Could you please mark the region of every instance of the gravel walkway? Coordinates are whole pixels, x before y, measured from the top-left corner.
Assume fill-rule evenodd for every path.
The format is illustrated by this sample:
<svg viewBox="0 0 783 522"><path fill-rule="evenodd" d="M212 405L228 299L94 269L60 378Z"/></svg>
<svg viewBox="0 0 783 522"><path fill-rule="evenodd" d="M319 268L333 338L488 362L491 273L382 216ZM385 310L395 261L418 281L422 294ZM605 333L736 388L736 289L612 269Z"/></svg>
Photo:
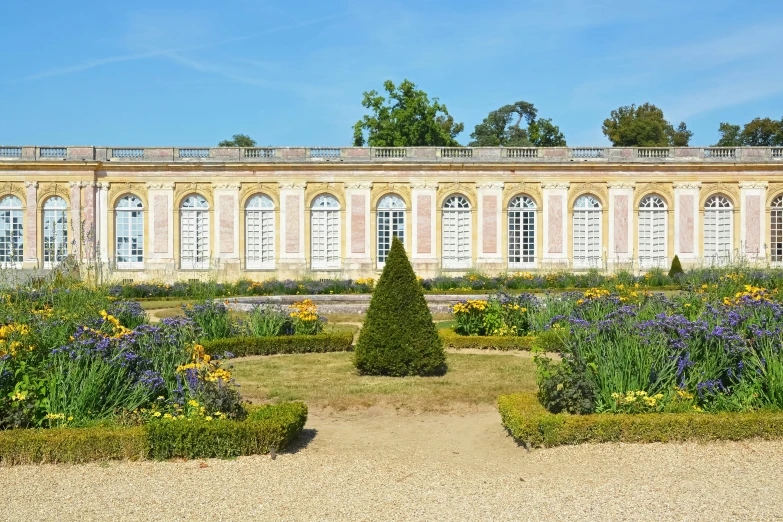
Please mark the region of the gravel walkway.
<svg viewBox="0 0 783 522"><path fill-rule="evenodd" d="M783 520L783 488L780 484L780 471L783 467L783 442L756 441L737 443L642 445L608 444L526 451L504 434L496 412L479 411L463 415L397 415L381 411L362 414L313 415L299 448L274 460L265 455L226 461L108 463L73 466L29 466L0 469L0 521L70 520L226 520L730 520Z"/></svg>

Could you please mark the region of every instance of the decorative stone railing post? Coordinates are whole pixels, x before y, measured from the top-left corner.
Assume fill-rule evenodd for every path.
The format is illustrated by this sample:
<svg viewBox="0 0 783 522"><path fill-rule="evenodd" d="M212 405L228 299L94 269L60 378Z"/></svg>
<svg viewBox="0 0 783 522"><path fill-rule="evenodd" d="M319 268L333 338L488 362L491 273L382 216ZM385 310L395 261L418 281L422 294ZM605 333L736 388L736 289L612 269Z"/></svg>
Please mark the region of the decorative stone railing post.
<svg viewBox="0 0 783 522"><path fill-rule="evenodd" d="M24 250L24 268L34 269L39 267L39 263L37 253L37 245L38 233L37 229L38 221L38 205L37 196L38 182L34 181L25 181L26 217L25 225Z"/></svg>
<svg viewBox="0 0 783 522"><path fill-rule="evenodd" d="M693 261L699 258L700 231L699 226L699 195L701 187L701 182L673 182L675 203L674 224L675 241L674 246L674 254L678 256L681 261Z"/></svg>
<svg viewBox="0 0 783 522"><path fill-rule="evenodd" d="M371 248L374 243L371 236L371 225L370 218L371 214L370 203L372 182L367 181L363 182L350 182L345 184L346 196L347 216L345 228L346 232L345 270L372 270Z"/></svg>
<svg viewBox="0 0 783 522"><path fill-rule="evenodd" d="M476 183L478 202L478 244L477 267L480 270L484 269L497 271L502 269L503 257L500 249L501 227L501 209L504 183L500 181Z"/></svg>
<svg viewBox="0 0 783 522"><path fill-rule="evenodd" d="M421 277L438 274L439 267L436 249L436 196L438 183L430 181L413 181L411 185L412 213L412 226L411 261L416 273Z"/></svg>
<svg viewBox="0 0 783 522"><path fill-rule="evenodd" d="M83 201L82 205L83 217L83 243L82 260L89 263L95 259L96 231L96 221L95 217L96 209L95 193L96 189L96 181L86 181L82 183L83 191Z"/></svg>
<svg viewBox="0 0 783 522"><path fill-rule="evenodd" d="M568 235L568 225L567 221L568 211L567 207L569 182L550 182L541 184L543 196L543 234L544 238L543 242L542 263L543 267L552 266L568 266L568 251L567 247Z"/></svg>

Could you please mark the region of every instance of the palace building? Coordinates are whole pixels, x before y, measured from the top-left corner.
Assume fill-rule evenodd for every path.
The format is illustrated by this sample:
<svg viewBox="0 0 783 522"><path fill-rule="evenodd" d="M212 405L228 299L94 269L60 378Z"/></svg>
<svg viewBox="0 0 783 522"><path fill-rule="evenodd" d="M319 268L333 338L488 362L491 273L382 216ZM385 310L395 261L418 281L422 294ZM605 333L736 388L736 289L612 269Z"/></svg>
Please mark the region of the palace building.
<svg viewBox="0 0 783 522"><path fill-rule="evenodd" d="M720 265L740 260L763 265L783 263L783 147L639 148L584 147L539 148L412 147L408 148L192 148L146 147L142 148L1 146L0 151L0 266L27 269L50 269L70 256L129 280L169 280L214 277L221 279L351 278L374 277L383 266L393 235L401 238L417 273L424 277L479 271L487 274L558 269L633 269L668 268L675 253L685 266Z"/></svg>

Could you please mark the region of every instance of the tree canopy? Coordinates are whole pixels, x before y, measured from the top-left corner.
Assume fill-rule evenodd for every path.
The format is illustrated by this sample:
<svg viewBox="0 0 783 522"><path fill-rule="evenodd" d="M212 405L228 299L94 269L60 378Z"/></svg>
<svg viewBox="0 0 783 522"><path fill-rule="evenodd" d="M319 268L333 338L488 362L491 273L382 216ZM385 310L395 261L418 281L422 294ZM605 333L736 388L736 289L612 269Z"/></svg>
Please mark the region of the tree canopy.
<svg viewBox="0 0 783 522"><path fill-rule="evenodd" d="M603 132L614 146L627 147L650 147L687 146L693 134L687 127L685 123L681 122L676 129L664 117L663 111L651 103L646 103L637 107L636 105L622 106L612 111L610 117L605 120L602 127Z"/></svg>
<svg viewBox="0 0 783 522"><path fill-rule="evenodd" d="M775 120L768 117L764 118L757 117L747 124L741 129L739 125L735 125L725 122L720 124L719 129L721 137L716 146L779 146L783 145L783 118L780 120Z"/></svg>
<svg viewBox="0 0 783 522"><path fill-rule="evenodd" d="M255 147L257 142L247 135L243 134L234 134L231 140L224 140L218 143L218 147Z"/></svg>
<svg viewBox="0 0 783 522"><path fill-rule="evenodd" d="M519 101L490 112L486 118L480 124L476 125L471 137L470 146L543 147L566 146L566 141L558 126L554 125L551 119L536 120L537 110L531 102ZM521 125L523 121L527 124L526 129Z"/></svg>
<svg viewBox="0 0 783 522"><path fill-rule="evenodd" d="M453 117L449 115L447 108L434 97L431 102L426 93L409 80L405 80L396 87L390 79L383 83L388 97L381 96L374 90L363 93L364 98L361 104L372 113L364 116L354 126L354 146L396 147L413 146L460 146L455 137L464 129L463 123L455 123Z"/></svg>

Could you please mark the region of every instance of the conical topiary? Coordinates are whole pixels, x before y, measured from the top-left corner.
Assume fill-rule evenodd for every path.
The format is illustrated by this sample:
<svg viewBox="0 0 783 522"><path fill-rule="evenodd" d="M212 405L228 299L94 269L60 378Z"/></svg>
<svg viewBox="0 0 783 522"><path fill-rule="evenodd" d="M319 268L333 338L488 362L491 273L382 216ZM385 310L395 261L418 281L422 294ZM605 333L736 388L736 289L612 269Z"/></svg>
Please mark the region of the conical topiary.
<svg viewBox="0 0 783 522"><path fill-rule="evenodd" d="M354 361L359 372L363 374L397 376L441 374L446 369L443 345L434 324L421 287L407 257L402 243L394 236L383 271L374 291L356 347Z"/></svg>
<svg viewBox="0 0 783 522"><path fill-rule="evenodd" d="M670 278L674 278L684 273L682 268L681 263L677 255L675 255L672 262L670 269L669 274L668 274Z"/></svg>

